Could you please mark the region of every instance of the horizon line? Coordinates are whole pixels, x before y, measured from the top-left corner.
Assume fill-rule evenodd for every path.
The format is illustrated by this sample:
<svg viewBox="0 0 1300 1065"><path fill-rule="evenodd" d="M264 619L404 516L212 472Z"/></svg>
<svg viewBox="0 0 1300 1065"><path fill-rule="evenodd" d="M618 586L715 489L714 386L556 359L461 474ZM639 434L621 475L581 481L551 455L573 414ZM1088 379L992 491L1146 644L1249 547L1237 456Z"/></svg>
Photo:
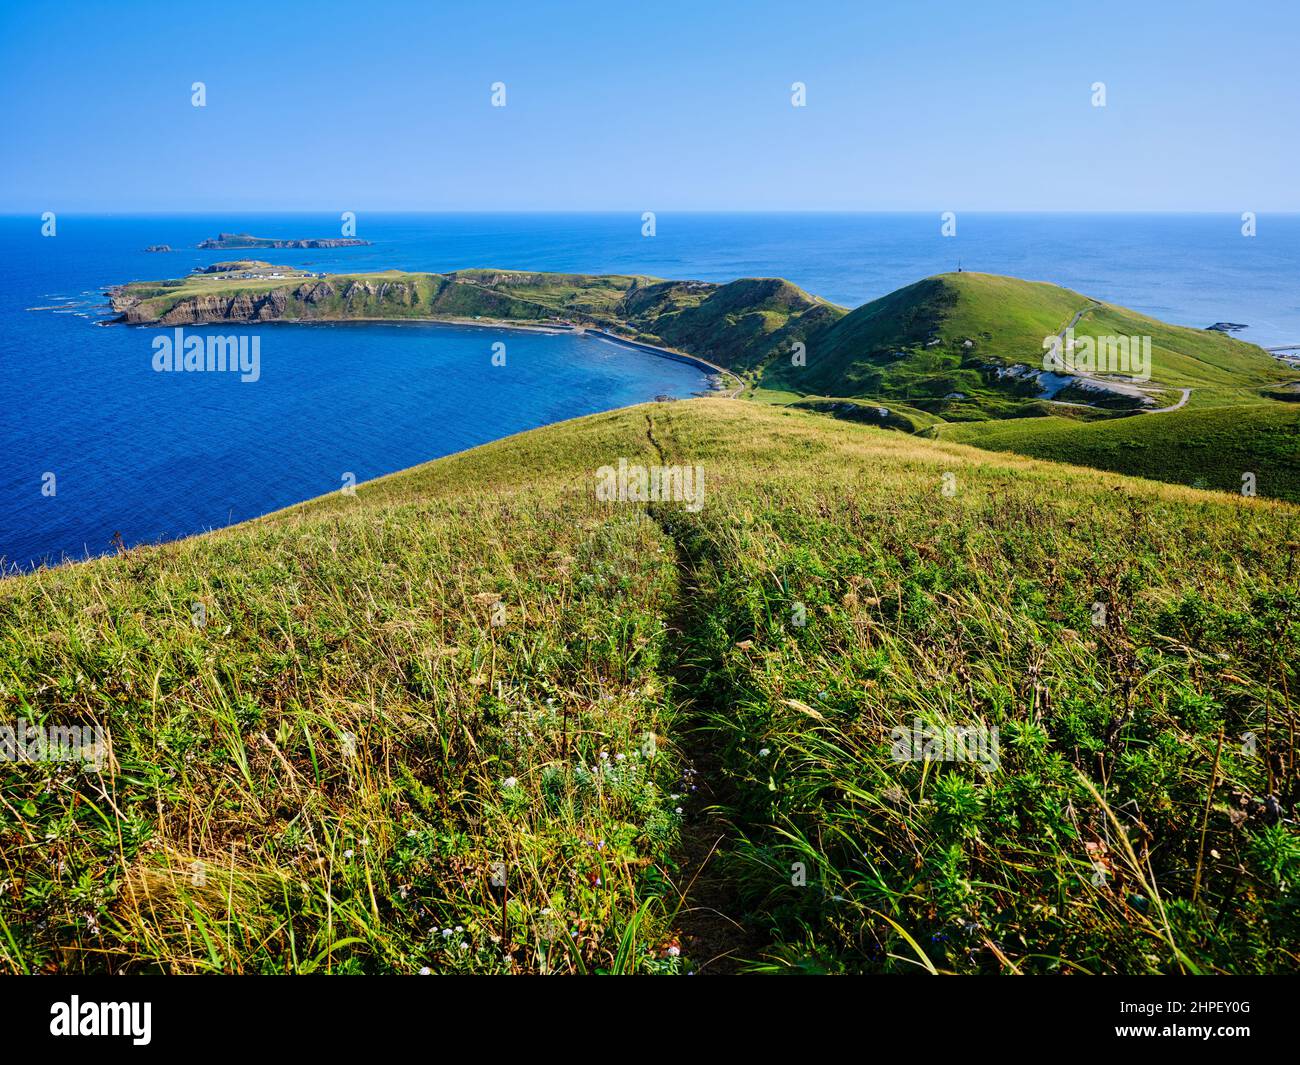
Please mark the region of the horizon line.
<svg viewBox="0 0 1300 1065"><path fill-rule="evenodd" d="M947 207L942 209L776 208L653 208L655 214L691 215L940 215L948 211L958 214L977 215L1101 215L1239 216L1244 212L1234 209L1153 209L1136 208L1070 209L1043 208L1024 209ZM228 215L316 215L334 212L337 208L247 208L202 208L151 210L74 208L54 212L67 216L150 217L174 217ZM614 208L592 209L564 208L386 208L362 208L356 214L454 215L641 215L647 208ZM19 218L38 217L50 207L37 210L0 209L0 218ZM1300 215L1300 209L1265 209L1253 210L1256 215Z"/></svg>

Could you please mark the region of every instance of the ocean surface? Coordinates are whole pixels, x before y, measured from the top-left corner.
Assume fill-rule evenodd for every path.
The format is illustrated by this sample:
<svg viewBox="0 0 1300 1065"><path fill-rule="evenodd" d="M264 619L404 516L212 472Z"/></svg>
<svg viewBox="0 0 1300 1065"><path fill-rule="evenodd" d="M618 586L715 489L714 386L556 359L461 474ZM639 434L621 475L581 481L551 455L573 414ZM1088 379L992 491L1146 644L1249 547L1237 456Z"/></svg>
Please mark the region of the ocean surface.
<svg viewBox="0 0 1300 1065"><path fill-rule="evenodd" d="M223 230L286 238L340 236L336 214L57 217L55 237L42 237L39 216L0 218L0 561L18 567L109 552L117 535L127 545L173 538L236 522L339 488L348 474L361 481L542 424L668 395L689 396L707 384L695 368L595 339L431 324L217 326L188 333L256 333L260 339L260 379L242 383L235 374L162 374L152 371L154 329L108 326L104 288L122 281L180 276L235 253L195 250L196 243ZM244 255L321 271L446 270L476 266L580 272L614 272L721 281L747 276L782 276L833 302L853 307L924 276L957 268L1051 281L1179 324L1202 327L1224 320L1248 325L1240 337L1267 346L1300 343L1300 215L1260 215L1255 238L1244 238L1236 215L958 215L956 236L943 237L938 214L658 214L654 237L644 237L641 214L360 214L355 232L372 246L329 250L256 250ZM491 365L492 344L506 343L506 366ZM144 253L150 244L170 244L173 253Z"/></svg>

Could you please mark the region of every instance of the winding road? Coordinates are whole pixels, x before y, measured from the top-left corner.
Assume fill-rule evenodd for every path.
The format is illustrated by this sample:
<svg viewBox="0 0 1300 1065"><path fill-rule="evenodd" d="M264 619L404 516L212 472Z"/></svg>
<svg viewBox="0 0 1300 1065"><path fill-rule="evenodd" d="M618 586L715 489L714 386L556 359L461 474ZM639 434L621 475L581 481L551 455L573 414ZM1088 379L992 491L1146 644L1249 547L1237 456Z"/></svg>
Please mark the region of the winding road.
<svg viewBox="0 0 1300 1065"><path fill-rule="evenodd" d="M1155 409L1142 410L1141 413L1148 414L1159 414L1172 412L1183 408L1188 402L1192 388L1186 387L1180 389L1181 397L1175 404ZM1094 300L1087 306L1080 309L1060 332L1058 337L1063 347L1057 350L1064 350L1065 335L1074 327L1085 313L1101 305ZM1088 404L1081 404L1065 403L1061 401L1048 400L1048 402L1058 402L1062 405L1079 406L1091 406Z"/></svg>
<svg viewBox="0 0 1300 1065"><path fill-rule="evenodd" d="M1157 414L1171 412L1180 409L1186 405L1192 390L1189 386L1180 390L1182 394L1178 402L1172 405L1161 408L1150 410L1142 412L1148 414Z"/></svg>

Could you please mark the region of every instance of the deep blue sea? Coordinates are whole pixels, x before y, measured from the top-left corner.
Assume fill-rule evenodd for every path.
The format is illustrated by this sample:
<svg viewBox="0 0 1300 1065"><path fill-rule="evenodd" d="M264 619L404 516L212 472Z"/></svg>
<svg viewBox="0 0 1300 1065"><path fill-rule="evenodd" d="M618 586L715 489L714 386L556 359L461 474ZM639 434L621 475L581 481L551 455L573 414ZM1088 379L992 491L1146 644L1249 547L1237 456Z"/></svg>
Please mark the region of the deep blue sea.
<svg viewBox="0 0 1300 1065"><path fill-rule="evenodd" d="M233 254L195 250L196 243L223 230L286 238L340 236L336 215L241 215L123 217L58 216L56 237L42 237L40 217L0 217L0 556L11 567L107 552L116 533L127 545L182 536L246 519L340 487L347 473L358 482L535 426L666 395L687 396L705 387L704 377L691 367L594 339L439 325L260 326L261 377L245 384L234 374L162 374L152 371L154 329L97 325L108 316L102 290L122 281L180 275ZM257 258L325 271L448 270L475 266L583 272L616 272L721 281L747 276L783 276L836 303L854 306L911 282L956 267L1050 281L1181 324L1203 327L1221 320L1248 324L1243 338L1268 346L1300 343L1300 215L1260 215L1255 238L1243 237L1235 215L959 215L956 236L942 237L937 214L659 214L654 237L643 237L640 213L574 215L358 215L356 234L374 245L350 249L249 252ZM491 366L492 344L506 343L506 367ZM145 246L166 243L176 252L148 255ZM229 326L194 332L238 333Z"/></svg>

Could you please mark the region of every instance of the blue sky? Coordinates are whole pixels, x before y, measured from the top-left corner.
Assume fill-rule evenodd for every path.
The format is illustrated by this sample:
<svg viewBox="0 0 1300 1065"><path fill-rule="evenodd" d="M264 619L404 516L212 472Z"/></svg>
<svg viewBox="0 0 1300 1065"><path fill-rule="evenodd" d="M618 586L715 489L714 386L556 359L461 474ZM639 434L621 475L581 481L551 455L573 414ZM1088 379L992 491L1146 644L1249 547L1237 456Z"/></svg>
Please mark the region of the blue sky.
<svg viewBox="0 0 1300 1065"><path fill-rule="evenodd" d="M1288 3L865 3L542 3L331 2L289 6L221 0L198 4L126 2L0 8L0 96L5 120L0 212L302 210L1054 210L1292 211L1300 209L1300 98L1294 57L1300 38L1300 4ZM491 107L490 85L505 82L507 107ZM791 107L791 84L807 85L807 107ZM207 85L207 107L190 105L194 81ZM1091 85L1106 84L1107 107L1093 107Z"/></svg>

